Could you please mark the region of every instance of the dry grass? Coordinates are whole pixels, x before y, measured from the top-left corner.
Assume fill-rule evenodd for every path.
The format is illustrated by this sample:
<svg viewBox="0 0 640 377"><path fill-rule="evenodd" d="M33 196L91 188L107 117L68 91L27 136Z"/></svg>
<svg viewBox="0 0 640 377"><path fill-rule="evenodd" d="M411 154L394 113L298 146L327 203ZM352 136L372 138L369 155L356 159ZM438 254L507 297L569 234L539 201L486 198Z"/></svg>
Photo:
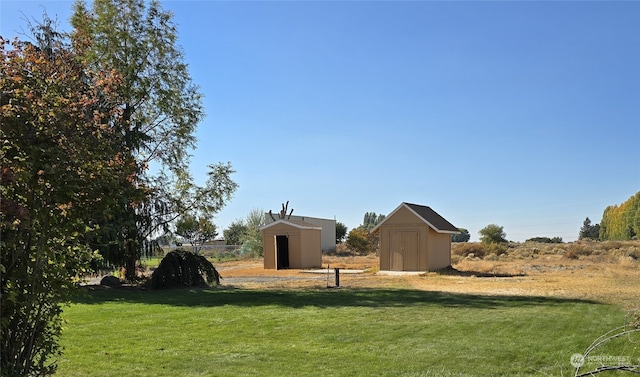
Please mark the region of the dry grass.
<svg viewBox="0 0 640 377"><path fill-rule="evenodd" d="M341 274L341 287L382 287L409 288L421 290L492 295L511 295L555 297L585 299L614 304L627 309L637 308L640 301L640 241L622 242L579 242L567 244L536 244L532 243L510 244L502 254L489 253L482 258L467 256L454 255L452 268L441 271L417 275L388 276L376 275L378 268L378 259L375 255L363 256L324 256L323 267L330 265L332 272L334 267L345 269L365 269L365 273L353 275ZM327 276L310 274L300 270L263 270L262 260L255 259L247 261L236 261L215 264L224 277L247 277L266 276L283 278L266 282L243 284L248 288L281 288L294 289L324 286L327 280ZM331 284L334 276L329 276Z"/></svg>
<svg viewBox="0 0 640 377"><path fill-rule="evenodd" d="M438 273L427 274L426 279L413 283L416 289L433 289L467 293L525 295L584 299L616 304L626 309L637 307L640 300L640 263L625 260L591 258L579 260L569 259L561 255L547 255L526 260L516 259L499 261L471 260L463 260L454 266L457 270L478 272L476 276L461 275L455 276Z"/></svg>

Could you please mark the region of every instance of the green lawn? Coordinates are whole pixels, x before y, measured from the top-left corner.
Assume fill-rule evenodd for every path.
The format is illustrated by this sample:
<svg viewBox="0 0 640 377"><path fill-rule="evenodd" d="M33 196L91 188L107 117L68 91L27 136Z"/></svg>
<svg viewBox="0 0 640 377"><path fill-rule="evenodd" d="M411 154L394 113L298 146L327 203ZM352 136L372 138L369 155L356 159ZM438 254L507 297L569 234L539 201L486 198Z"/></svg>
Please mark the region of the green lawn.
<svg viewBox="0 0 640 377"><path fill-rule="evenodd" d="M67 321L61 341L66 350L59 361L58 376L476 376L572 375L570 356L585 349L597 336L623 323L625 313L615 306L585 301L534 297L481 296L398 289L347 289L273 291L223 289L152 291L148 290L119 290L95 291L76 300L63 314Z"/></svg>

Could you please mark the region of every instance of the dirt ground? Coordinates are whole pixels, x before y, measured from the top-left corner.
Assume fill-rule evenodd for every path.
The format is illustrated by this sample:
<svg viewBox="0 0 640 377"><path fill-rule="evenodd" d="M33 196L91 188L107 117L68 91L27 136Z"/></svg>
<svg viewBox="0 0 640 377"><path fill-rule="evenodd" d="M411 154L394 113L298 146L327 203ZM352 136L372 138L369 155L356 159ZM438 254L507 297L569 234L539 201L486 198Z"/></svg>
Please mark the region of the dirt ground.
<svg viewBox="0 0 640 377"><path fill-rule="evenodd" d="M493 261L478 259L462 259L446 270L415 275L384 275L378 272L379 262L377 256L324 256L322 268L326 270L329 265L329 273L313 273L307 270L290 269L282 270L264 270L262 259L256 259L216 263L215 266L222 275L222 286L253 289L300 289L333 287L335 283L334 268L341 268L340 287L346 289L353 287L386 287L487 295L541 296L584 299L615 304L627 309L638 309L640 305L640 264L639 260L601 261L589 259L569 259L559 255L545 255L534 258ZM353 269L365 270L361 273L351 274L346 272Z"/></svg>

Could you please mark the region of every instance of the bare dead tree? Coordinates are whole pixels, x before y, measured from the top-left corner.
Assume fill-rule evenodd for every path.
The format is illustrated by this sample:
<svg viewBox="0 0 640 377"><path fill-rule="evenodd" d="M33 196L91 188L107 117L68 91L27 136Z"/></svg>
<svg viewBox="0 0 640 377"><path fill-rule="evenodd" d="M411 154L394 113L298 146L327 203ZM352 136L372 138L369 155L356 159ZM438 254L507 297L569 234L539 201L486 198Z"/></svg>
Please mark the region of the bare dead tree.
<svg viewBox="0 0 640 377"><path fill-rule="evenodd" d="M286 204L282 202L282 208L278 215L280 220L281 219L290 219L291 216L293 212L292 208L287 216L287 214L289 201L287 201ZM271 210L269 210L269 214L273 221L276 221L276 219L273 215Z"/></svg>

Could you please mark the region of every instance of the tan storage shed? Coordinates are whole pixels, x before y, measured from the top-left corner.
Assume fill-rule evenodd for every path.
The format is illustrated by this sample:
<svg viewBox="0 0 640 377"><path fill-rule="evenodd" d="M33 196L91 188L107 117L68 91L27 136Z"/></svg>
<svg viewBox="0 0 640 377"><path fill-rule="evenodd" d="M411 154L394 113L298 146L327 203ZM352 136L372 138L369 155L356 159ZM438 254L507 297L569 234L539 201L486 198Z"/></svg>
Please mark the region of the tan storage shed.
<svg viewBox="0 0 640 377"><path fill-rule="evenodd" d="M380 271L433 271L448 267L451 263L451 234L460 233L457 228L429 207L425 206L407 203L403 203L393 211L372 229L372 233L379 233L380 241Z"/></svg>
<svg viewBox="0 0 640 377"><path fill-rule="evenodd" d="M322 261L322 250L321 227L307 222L296 220L287 220L281 219L261 227L263 244L264 264L264 269L303 268L310 268L321 267Z"/></svg>

